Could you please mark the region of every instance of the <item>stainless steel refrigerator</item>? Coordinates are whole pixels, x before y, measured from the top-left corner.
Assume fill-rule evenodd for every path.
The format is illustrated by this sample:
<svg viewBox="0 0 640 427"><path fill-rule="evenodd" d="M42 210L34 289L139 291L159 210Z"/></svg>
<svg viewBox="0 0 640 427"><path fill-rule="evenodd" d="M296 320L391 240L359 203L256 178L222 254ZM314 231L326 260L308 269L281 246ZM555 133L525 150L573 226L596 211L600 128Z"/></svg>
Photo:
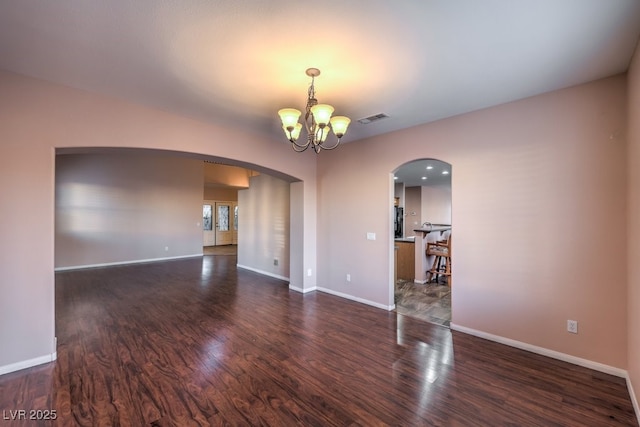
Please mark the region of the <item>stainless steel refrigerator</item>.
<svg viewBox="0 0 640 427"><path fill-rule="evenodd" d="M403 208L401 207L396 207L398 206L394 207L395 211L394 222L394 237L397 238L402 238L403 236L403 225L404 219Z"/></svg>

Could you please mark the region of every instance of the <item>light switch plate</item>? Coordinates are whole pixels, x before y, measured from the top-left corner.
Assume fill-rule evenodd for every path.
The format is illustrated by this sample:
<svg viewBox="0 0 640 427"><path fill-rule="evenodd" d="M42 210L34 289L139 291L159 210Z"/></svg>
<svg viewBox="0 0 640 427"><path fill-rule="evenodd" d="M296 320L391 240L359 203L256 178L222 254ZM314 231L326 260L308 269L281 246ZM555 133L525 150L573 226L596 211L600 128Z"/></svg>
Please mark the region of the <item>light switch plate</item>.
<svg viewBox="0 0 640 427"><path fill-rule="evenodd" d="M376 234L371 232L368 232L367 235L367 240L376 240Z"/></svg>

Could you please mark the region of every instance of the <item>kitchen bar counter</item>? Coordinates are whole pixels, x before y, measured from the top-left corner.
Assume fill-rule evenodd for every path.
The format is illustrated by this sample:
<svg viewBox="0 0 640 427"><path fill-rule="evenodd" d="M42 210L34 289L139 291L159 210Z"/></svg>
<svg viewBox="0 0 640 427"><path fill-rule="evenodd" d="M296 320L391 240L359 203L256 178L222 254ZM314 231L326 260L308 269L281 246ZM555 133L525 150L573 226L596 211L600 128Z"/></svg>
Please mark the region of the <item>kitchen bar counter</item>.
<svg viewBox="0 0 640 427"><path fill-rule="evenodd" d="M415 274L414 282L419 283L426 283L426 271L430 268L428 260L427 261L426 250L427 236L431 233L436 233L440 234L444 231L451 230L452 226L443 224L434 224L429 227L420 228L412 230L416 233L414 252L415 250Z"/></svg>
<svg viewBox="0 0 640 427"><path fill-rule="evenodd" d="M415 236L409 236L411 237L399 238L395 238L394 241L397 242L403 242L414 243L415 241Z"/></svg>
<svg viewBox="0 0 640 427"><path fill-rule="evenodd" d="M431 227L414 229L413 231L416 232L425 233L436 232L440 232L448 230L452 230L450 225L434 225Z"/></svg>

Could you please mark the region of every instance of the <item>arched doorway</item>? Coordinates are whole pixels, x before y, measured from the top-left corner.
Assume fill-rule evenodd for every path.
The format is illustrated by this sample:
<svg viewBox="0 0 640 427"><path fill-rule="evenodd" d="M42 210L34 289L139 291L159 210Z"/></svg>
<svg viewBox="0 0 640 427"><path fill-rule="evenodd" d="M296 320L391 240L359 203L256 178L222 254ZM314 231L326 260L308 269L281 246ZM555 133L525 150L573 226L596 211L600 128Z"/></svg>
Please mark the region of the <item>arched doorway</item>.
<svg viewBox="0 0 640 427"><path fill-rule="evenodd" d="M230 167L242 167L263 178L278 182L279 194L274 196L273 185L263 183L260 191L271 195L261 207L270 206L266 211L255 208L253 224L262 224L278 212L278 235L261 233L263 241L278 241L277 253L273 247L267 247L260 254L243 253L242 267L289 281L294 290L304 289L301 260L295 255L291 261L291 253L298 254L302 251L300 239L290 242L288 235L300 236L297 216L301 211L302 199L298 197L300 181L290 176L255 165L226 159L167 150L118 148L110 149L85 148L69 150L59 149L56 154L56 240L56 258L54 267L56 271L93 267L193 257L202 254L202 231L204 218L200 219L198 211L203 200L202 185L202 161L213 159L216 163ZM244 247L267 246L250 242ZM255 239L256 232L244 235ZM283 205L276 210L273 206L279 202ZM289 186L294 189L290 199ZM262 199L259 193L252 199ZM180 178L173 179L168 175L175 175Z"/></svg>
<svg viewBox="0 0 640 427"><path fill-rule="evenodd" d="M427 158L410 161L398 167L393 173L393 223L394 277L392 285L396 310L399 314L410 316L448 327L451 320L451 299L450 276L446 276L446 262L451 261L451 257L438 257L427 254L427 247L433 253L441 248L434 242L451 242L452 176L452 164L436 159Z"/></svg>

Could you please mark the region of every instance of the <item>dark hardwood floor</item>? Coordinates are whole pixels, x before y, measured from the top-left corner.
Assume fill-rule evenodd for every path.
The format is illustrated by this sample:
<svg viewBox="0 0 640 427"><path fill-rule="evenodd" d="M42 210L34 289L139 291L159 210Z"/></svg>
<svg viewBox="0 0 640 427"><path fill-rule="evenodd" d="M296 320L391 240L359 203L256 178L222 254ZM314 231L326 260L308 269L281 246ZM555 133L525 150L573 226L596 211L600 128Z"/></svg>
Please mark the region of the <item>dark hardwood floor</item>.
<svg viewBox="0 0 640 427"><path fill-rule="evenodd" d="M304 295L288 290L287 283L235 268L235 256L205 256L200 258L160 263L56 273L56 328L58 340L58 360L54 363L0 376L0 409L7 418L12 410L56 410L56 422L13 421L0 420L8 425L105 426L185 426L196 425L415 426L637 426L625 380L460 333L443 327L318 292Z"/></svg>

